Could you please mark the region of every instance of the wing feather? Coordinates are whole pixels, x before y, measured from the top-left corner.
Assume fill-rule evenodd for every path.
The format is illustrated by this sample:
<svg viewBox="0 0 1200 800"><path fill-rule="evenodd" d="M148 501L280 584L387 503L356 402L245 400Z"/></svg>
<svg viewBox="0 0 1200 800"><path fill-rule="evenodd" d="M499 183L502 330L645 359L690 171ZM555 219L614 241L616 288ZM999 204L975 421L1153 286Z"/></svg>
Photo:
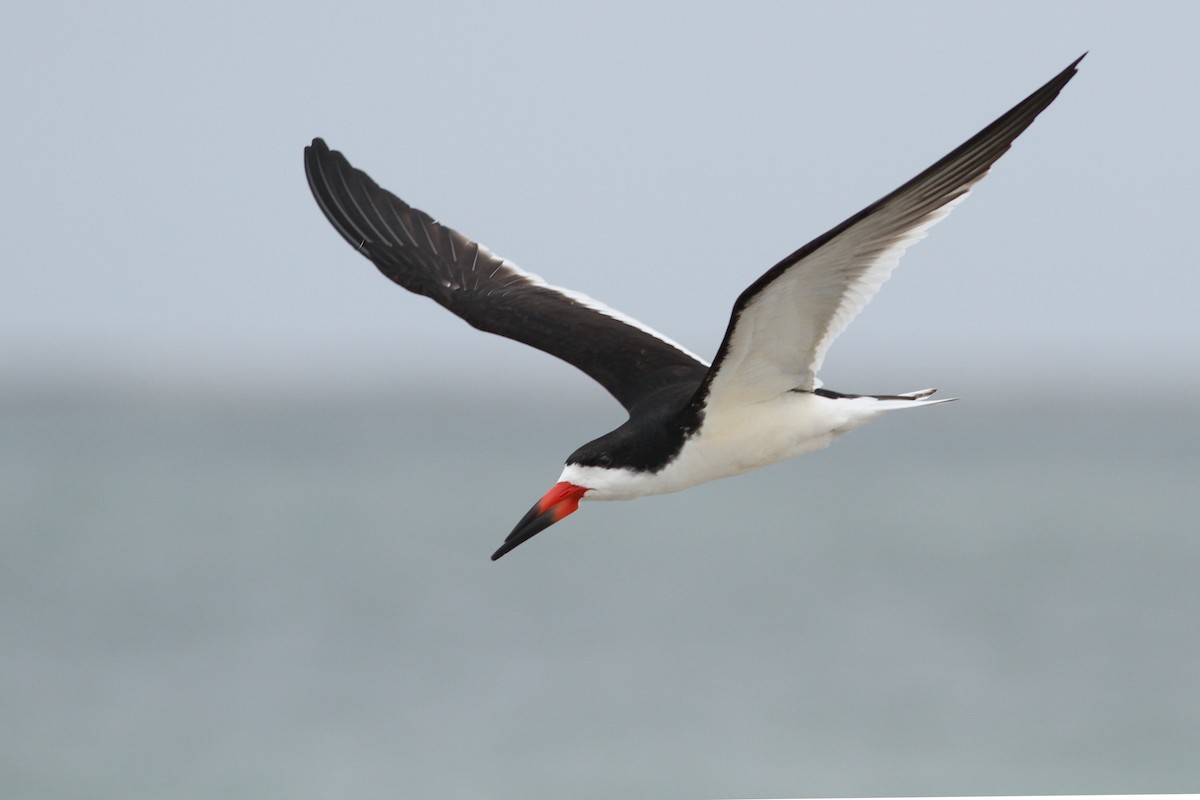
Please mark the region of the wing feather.
<svg viewBox="0 0 1200 800"><path fill-rule="evenodd" d="M727 331L709 374L691 405L710 408L767 399L793 389L810 390L820 385L816 375L830 345L878 291L907 249L956 206L1071 79L1081 58L979 133L907 183L788 256L745 290L735 303Z"/></svg>
<svg viewBox="0 0 1200 800"><path fill-rule="evenodd" d="M518 267L379 187L367 174L353 167L341 153L330 150L320 138L305 148L305 169L313 196L328 220L348 243L373 262L384 275L410 291L430 297L478 329L501 335L534 347L573 364L605 387L627 409L667 382L694 381L698 385L707 372L707 363L661 334L583 294L554 286Z"/></svg>

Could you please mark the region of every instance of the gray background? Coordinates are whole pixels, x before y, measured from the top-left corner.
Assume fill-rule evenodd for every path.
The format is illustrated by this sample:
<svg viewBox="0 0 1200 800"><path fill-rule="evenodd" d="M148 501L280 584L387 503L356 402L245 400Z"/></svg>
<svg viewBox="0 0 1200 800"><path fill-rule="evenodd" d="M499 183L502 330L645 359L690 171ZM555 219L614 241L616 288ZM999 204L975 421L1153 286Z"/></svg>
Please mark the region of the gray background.
<svg viewBox="0 0 1200 800"><path fill-rule="evenodd" d="M1192 4L793 4L717 5L89 4L38 3L11 9L0 34L0 80L6 115L0 238L0 793L7 797L660 797L1189 791L1200 785L1200 658L1196 474L1200 473L1200 327L1195 320L1196 10ZM832 350L822 377L836 390L890 392L937 386L962 402L888 418L817 455L684 493L621 504L594 504L494 565L486 558L578 444L620 422L620 409L581 374L541 354L477 332L386 282L323 221L304 184L300 149L319 134L396 193L550 281L589 293L711 356L735 295L775 261L927 166L1089 49L1079 75L963 206L908 255L892 281Z"/></svg>
<svg viewBox="0 0 1200 800"><path fill-rule="evenodd" d="M403 198L555 283L588 293L707 355L716 350L733 297L777 260L926 167L1089 49L1081 75L1004 159L975 195L908 257L893 281L831 353L825 380L848 389L894 390L944 384L1057 385L1132 394L1149 381L1158 388L1196 388L1200 341L1192 309L1199 279L1189 252L1195 215L1198 61L1190 34L1200 15L1191 4L805 4L606 4L599 6L455 4L63 4L25 4L7 21L0 64L7 108L1 226L6 252L0 287L0 364L7 372L150 379L204 388L219 383L305 386L488 380L520 387L587 381L533 353L476 335L432 305L399 296L330 232L308 195L300 163L302 146L319 134Z"/></svg>

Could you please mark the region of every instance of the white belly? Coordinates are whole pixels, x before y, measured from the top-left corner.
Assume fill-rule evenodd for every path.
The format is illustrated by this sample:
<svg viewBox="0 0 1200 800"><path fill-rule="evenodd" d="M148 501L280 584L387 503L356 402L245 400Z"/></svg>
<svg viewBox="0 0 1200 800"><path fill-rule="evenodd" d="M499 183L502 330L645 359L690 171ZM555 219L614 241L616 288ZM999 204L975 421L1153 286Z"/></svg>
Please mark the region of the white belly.
<svg viewBox="0 0 1200 800"><path fill-rule="evenodd" d="M677 458L656 476L647 494L677 491L696 484L745 472L825 448L842 434L864 424L882 412L877 401L870 398L833 399L806 392L785 394L766 402L738 407L731 412L706 415L701 431L685 443Z"/></svg>

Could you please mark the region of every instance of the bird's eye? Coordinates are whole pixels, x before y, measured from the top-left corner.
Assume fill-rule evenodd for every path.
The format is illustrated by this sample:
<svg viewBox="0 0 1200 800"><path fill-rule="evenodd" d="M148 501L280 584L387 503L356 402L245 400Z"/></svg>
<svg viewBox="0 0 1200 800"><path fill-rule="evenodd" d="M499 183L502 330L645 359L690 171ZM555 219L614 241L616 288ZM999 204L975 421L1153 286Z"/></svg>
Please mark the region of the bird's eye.
<svg viewBox="0 0 1200 800"><path fill-rule="evenodd" d="M597 464L602 467L606 467L610 466L612 462L612 458L610 454L606 452L599 455L597 459Z"/></svg>

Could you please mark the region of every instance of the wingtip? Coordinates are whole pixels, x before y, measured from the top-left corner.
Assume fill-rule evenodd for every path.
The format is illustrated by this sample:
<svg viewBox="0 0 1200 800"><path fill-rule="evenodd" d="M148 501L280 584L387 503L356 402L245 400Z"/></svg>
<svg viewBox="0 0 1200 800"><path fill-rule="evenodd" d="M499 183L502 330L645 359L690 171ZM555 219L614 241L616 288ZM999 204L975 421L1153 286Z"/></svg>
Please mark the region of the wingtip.
<svg viewBox="0 0 1200 800"><path fill-rule="evenodd" d="M1064 68L1051 82L1060 81L1064 85L1072 79L1077 74L1079 65L1086 56L1088 55L1089 51L1085 51Z"/></svg>
<svg viewBox="0 0 1200 800"><path fill-rule="evenodd" d="M1087 50L1064 68L1059 74L1046 85L1043 89L1056 85L1060 89L1073 79L1078 72L1078 67L1081 61L1089 54Z"/></svg>
<svg viewBox="0 0 1200 800"><path fill-rule="evenodd" d="M1072 62L1068 66L1063 72L1068 72L1073 75L1077 72L1077 69L1081 61L1088 55L1089 51L1086 51L1078 57Z"/></svg>

